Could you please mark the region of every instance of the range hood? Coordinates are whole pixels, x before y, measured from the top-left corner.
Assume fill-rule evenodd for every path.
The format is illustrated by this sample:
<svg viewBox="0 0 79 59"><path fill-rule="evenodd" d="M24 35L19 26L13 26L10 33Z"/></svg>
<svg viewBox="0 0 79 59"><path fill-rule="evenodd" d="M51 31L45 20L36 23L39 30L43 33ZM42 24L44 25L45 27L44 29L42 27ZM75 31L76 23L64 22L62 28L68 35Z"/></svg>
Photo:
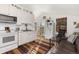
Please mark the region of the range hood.
<svg viewBox="0 0 79 59"><path fill-rule="evenodd" d="M5 15L0 14L0 23L16 23L17 21L17 17Z"/></svg>

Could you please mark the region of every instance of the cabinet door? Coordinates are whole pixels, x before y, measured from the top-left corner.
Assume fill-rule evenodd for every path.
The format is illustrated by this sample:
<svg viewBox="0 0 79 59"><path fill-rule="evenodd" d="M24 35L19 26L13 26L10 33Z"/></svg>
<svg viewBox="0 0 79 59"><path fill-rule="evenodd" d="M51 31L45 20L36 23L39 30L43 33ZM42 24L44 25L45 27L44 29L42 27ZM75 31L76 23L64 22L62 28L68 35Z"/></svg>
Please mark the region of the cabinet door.
<svg viewBox="0 0 79 59"><path fill-rule="evenodd" d="M27 23L26 19L27 20L26 18L27 16L25 13L27 12L21 11L21 19L22 19L21 23Z"/></svg>
<svg viewBox="0 0 79 59"><path fill-rule="evenodd" d="M28 35L28 39L30 39L26 42L30 42L35 40L36 38L36 34L33 30L33 32L29 32ZM29 37L29 35L30 35L30 36Z"/></svg>
<svg viewBox="0 0 79 59"><path fill-rule="evenodd" d="M8 15L9 8L9 4L0 4L0 14Z"/></svg>
<svg viewBox="0 0 79 59"><path fill-rule="evenodd" d="M17 16L17 10L19 10L15 7L11 5L9 5L9 11L8 11L10 16Z"/></svg>
<svg viewBox="0 0 79 59"><path fill-rule="evenodd" d="M22 18L22 23L32 23L33 20L32 15L24 11L21 12Z"/></svg>
<svg viewBox="0 0 79 59"><path fill-rule="evenodd" d="M17 24L21 24L23 20L22 17L23 17L22 14L22 10L17 10Z"/></svg>
<svg viewBox="0 0 79 59"><path fill-rule="evenodd" d="M25 17L25 22L28 23L33 23L33 16L27 12L23 13L25 14L24 19Z"/></svg>
<svg viewBox="0 0 79 59"><path fill-rule="evenodd" d="M23 32L19 33L19 45L25 44L25 43L29 42L29 37L30 37L28 33L26 32Z"/></svg>
<svg viewBox="0 0 79 59"><path fill-rule="evenodd" d="M14 16L17 17L17 24L21 24L22 20L22 10L20 10L15 7L11 5L9 5L9 14L10 16Z"/></svg>
<svg viewBox="0 0 79 59"><path fill-rule="evenodd" d="M34 32L23 32L19 33L19 45L21 45L32 41L36 39L36 36Z"/></svg>

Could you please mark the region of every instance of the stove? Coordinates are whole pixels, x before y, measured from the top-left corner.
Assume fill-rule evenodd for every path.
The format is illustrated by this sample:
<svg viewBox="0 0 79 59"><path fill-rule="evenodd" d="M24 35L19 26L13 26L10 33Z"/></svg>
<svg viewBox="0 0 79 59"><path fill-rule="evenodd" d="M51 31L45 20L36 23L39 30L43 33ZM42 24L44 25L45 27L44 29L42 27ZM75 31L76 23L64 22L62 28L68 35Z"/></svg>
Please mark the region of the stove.
<svg viewBox="0 0 79 59"><path fill-rule="evenodd" d="M2 23L4 24L0 23L0 53L3 53L11 50L18 47L18 39L17 41L18 38L17 37L16 24L8 24ZM6 28L6 29L5 30L5 28Z"/></svg>

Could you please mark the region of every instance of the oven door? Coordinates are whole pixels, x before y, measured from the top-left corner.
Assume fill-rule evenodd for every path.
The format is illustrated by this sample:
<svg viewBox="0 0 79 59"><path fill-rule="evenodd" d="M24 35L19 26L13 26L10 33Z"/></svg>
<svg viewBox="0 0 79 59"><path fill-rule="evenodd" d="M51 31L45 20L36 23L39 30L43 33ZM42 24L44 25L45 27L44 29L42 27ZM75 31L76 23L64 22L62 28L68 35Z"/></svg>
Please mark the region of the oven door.
<svg viewBox="0 0 79 59"><path fill-rule="evenodd" d="M15 44L16 42L17 44L17 40L16 33L14 32L12 33L4 33L0 34L0 47L3 47Z"/></svg>

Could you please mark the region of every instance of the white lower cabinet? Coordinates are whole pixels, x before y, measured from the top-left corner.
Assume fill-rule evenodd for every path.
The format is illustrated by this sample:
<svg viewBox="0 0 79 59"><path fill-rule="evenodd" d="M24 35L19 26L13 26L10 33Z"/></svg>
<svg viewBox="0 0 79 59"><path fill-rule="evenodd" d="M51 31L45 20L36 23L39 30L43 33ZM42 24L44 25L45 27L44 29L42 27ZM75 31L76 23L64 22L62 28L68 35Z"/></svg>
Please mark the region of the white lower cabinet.
<svg viewBox="0 0 79 59"><path fill-rule="evenodd" d="M36 33L31 31L26 31L28 32L20 32L19 35L19 45L21 45L32 41L36 39Z"/></svg>

